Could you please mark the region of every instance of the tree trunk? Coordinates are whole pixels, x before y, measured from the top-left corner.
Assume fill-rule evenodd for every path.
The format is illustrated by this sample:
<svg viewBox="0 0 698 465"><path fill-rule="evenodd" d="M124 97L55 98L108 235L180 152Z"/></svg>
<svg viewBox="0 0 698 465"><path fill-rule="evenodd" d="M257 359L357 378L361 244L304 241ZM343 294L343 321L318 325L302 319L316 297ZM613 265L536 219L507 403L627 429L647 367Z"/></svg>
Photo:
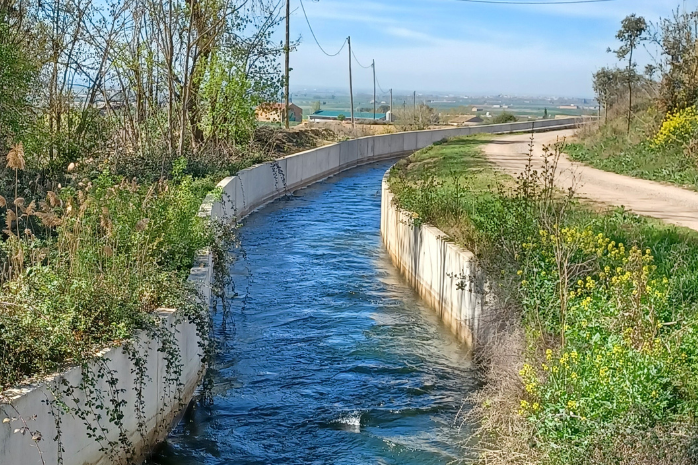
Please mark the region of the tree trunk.
<svg viewBox="0 0 698 465"><path fill-rule="evenodd" d="M632 64L633 52L633 48L631 45L630 50L628 70L628 79L629 101L628 115L627 128L627 132L629 136L631 128L632 110Z"/></svg>

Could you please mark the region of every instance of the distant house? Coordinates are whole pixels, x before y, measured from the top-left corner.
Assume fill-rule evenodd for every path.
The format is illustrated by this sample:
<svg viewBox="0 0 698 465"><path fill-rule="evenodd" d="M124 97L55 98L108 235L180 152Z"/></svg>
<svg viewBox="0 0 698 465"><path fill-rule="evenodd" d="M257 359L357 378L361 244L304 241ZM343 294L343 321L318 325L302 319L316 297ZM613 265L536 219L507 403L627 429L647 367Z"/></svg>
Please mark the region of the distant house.
<svg viewBox="0 0 698 465"><path fill-rule="evenodd" d="M329 111L321 110L308 116L309 120L314 122L338 120L340 115L343 115L345 120L350 120L351 116L351 111ZM355 120L361 120L365 121L374 119L374 115L372 112L355 112L354 115ZM386 121L386 113L375 113L375 119L378 121Z"/></svg>
<svg viewBox="0 0 698 465"><path fill-rule="evenodd" d="M472 112L480 112L484 111L484 109L479 107L473 107L472 110Z"/></svg>
<svg viewBox="0 0 698 465"><path fill-rule="evenodd" d="M581 108L577 105L569 104L570 105L565 105L559 106L559 109L568 110L578 110Z"/></svg>
<svg viewBox="0 0 698 465"><path fill-rule="evenodd" d="M484 122L484 120L478 116L473 116L461 115L463 116L458 116L450 120L447 124L454 126L467 126L479 124Z"/></svg>
<svg viewBox="0 0 698 465"><path fill-rule="evenodd" d="M256 118L258 121L269 122L283 122L285 113L285 104L281 103L265 103L258 106L256 110ZM289 117L290 121L301 122L303 117L303 110L298 106L292 103L289 106Z"/></svg>
<svg viewBox="0 0 698 465"><path fill-rule="evenodd" d="M109 113L117 112L125 108L127 108L129 103L135 105L136 98L134 93L129 91L130 92L125 93L121 91L117 91L108 95L106 100L102 97L98 97L95 101L93 105L103 116ZM87 100L88 96L86 94L75 97L83 103Z"/></svg>

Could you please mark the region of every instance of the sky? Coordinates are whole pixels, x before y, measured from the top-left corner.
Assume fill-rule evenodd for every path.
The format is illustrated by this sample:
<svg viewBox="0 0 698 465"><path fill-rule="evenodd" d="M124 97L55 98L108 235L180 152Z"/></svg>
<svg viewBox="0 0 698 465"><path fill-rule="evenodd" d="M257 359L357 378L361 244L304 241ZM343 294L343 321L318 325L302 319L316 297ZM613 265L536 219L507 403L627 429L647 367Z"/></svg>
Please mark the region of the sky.
<svg viewBox="0 0 698 465"><path fill-rule="evenodd" d="M303 0L310 23L322 47L331 54L337 52L347 36L351 36L354 52L363 65L368 65L375 58L378 82L383 89L430 91L468 95L485 95L500 94L537 96L592 97L591 75L601 67L616 65L617 59L606 50L617 47L615 36L623 18L633 12L653 22L684 5L684 0L616 0L611 2L568 5L498 5L467 3L456 0ZM301 42L292 55L292 91L316 88L348 88L348 61L346 48L337 57L327 57L316 45L301 8L300 0L291 0L291 37ZM372 85L371 70L354 65L355 89L369 89ZM698 8L698 0L685 0L685 7L690 10ZM640 55L639 62L649 61L649 57Z"/></svg>

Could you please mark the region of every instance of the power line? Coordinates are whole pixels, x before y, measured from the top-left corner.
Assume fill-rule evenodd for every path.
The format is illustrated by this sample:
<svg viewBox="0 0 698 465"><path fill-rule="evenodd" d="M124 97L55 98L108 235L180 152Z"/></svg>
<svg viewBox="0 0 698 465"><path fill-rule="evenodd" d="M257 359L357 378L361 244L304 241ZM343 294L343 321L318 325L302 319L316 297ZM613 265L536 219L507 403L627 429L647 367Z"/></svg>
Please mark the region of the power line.
<svg viewBox="0 0 698 465"><path fill-rule="evenodd" d="M302 0L299 0L307 23L315 42L322 52L329 57L333 57L339 55L343 50L347 42L346 38L339 51L333 54L328 53L320 44L315 34L305 10L304 5Z"/></svg>
<svg viewBox="0 0 698 465"><path fill-rule="evenodd" d="M379 89L382 93L382 95L388 94L390 92L386 92L382 87L380 84L379 80L376 77L377 84Z"/></svg>
<svg viewBox="0 0 698 465"><path fill-rule="evenodd" d="M356 56L352 49L352 54L354 58L359 66L365 69L368 69L372 67L372 65L365 66L361 64L361 63Z"/></svg>
<svg viewBox="0 0 698 465"><path fill-rule="evenodd" d="M457 1L470 3L491 4L516 5L557 5L574 4L597 3L613 2L617 0L565 0L543 1L527 1L504 0L455 0Z"/></svg>

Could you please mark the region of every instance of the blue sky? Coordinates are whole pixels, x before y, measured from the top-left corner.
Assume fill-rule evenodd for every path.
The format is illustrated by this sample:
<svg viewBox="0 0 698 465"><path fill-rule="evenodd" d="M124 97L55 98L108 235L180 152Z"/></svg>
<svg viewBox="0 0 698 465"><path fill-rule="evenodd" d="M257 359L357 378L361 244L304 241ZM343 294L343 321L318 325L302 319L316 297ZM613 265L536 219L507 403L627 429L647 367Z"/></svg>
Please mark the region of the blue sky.
<svg viewBox="0 0 698 465"><path fill-rule="evenodd" d="M502 93L519 95L592 96L591 75L598 68L616 63L615 57L605 52L609 46L616 47L614 37L622 19L630 13L637 13L652 21L670 15L673 9L683 5L683 0L617 0L612 2L574 5L539 6L474 4L450 0L304 0L306 11L321 44L331 53L335 53L350 34L355 52L365 65L375 58L379 83L384 87L406 90L454 92L472 95ZM292 38L301 38L301 44L292 57L292 89L320 87L342 88L347 86L347 58L345 52L333 58L323 55L315 44L307 25L298 0L292 0ZM355 88L368 89L372 84L371 72L355 67ZM686 9L696 9L698 0L686 0Z"/></svg>

